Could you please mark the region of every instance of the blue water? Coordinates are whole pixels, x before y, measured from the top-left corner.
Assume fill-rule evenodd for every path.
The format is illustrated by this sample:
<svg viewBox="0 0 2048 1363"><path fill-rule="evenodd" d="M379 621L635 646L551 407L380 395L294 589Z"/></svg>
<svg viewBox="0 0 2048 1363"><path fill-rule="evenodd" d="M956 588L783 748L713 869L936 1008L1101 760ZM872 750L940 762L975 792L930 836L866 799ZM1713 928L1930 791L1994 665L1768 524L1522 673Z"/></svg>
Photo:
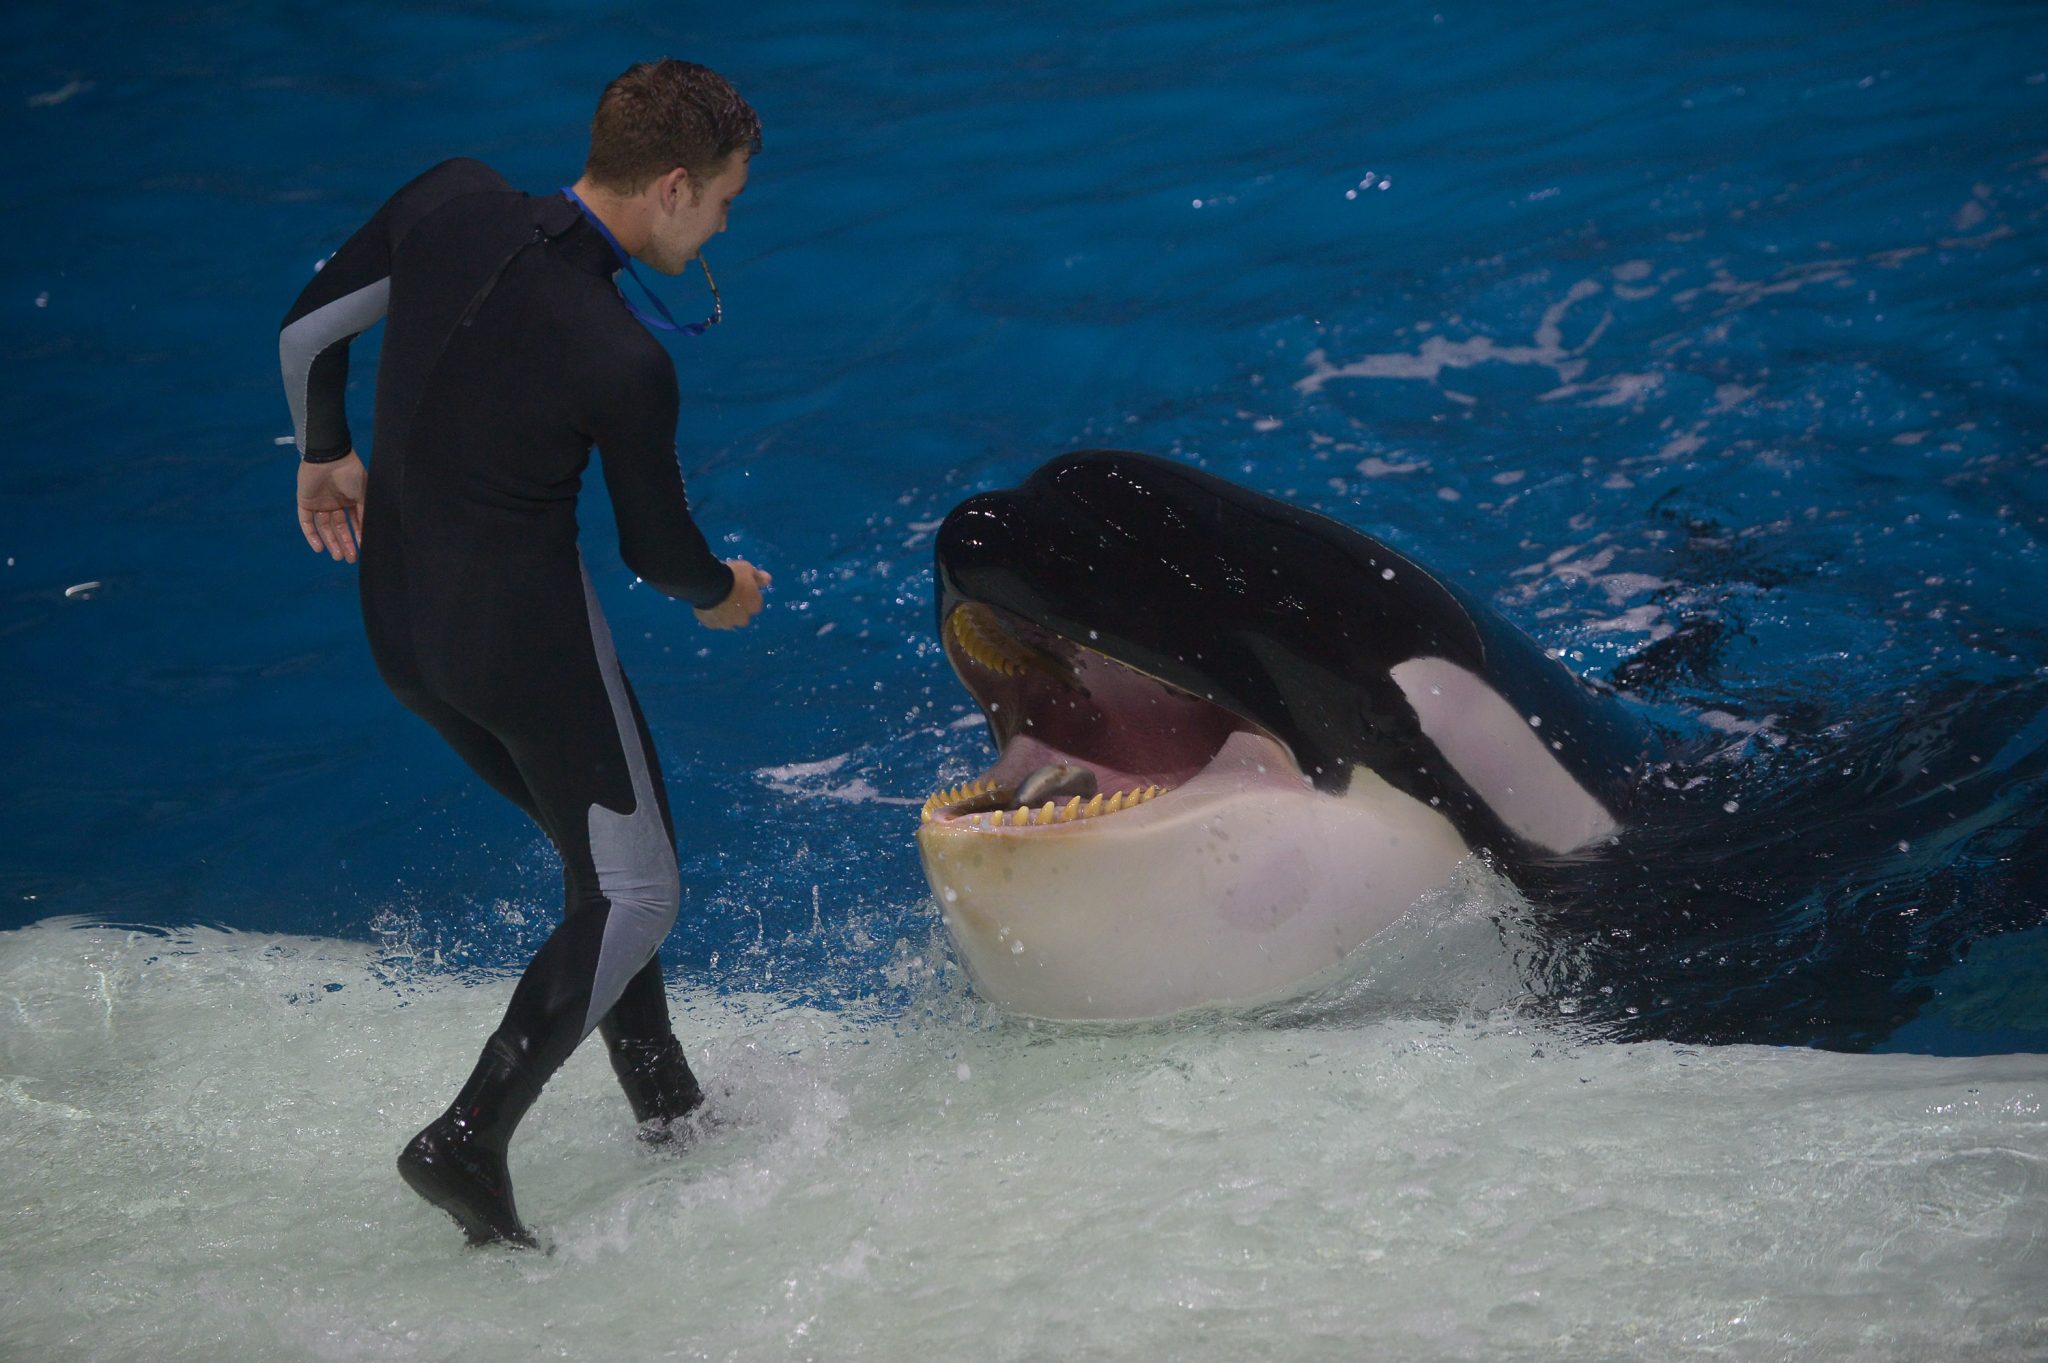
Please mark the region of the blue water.
<svg viewBox="0 0 2048 1363"><path fill-rule="evenodd" d="M670 51L723 69L761 110L768 140L728 234L711 247L728 321L703 340L672 342L685 397L678 449L700 519L721 546L777 573L773 608L750 632L714 636L624 572L601 496L586 495L585 551L669 771L687 902L666 957L685 978L814 1001L904 1006L902 958L928 949L935 923L909 838L916 800L982 761L983 741L931 638L930 529L956 501L1081 443L1170 452L1363 527L1464 583L1588 674L1609 679L1660 639L1702 643L1641 701L1736 775L1745 831L1784 867L1721 921L1745 980L1688 972L1698 942L1664 938L1642 970L1731 1037L1963 1053L2048 1048L2047 396L2048 18L2020 5L1047 5L1002 15L977 5L818 3L767 8L329 5L297 14L258 5L13 6L0 22L0 164L17 193L1 251L0 522L0 929L58 916L372 939L431 968L518 964L544 934L558 884L546 846L381 689L361 641L352 570L307 553L295 530L273 331L309 271L402 180L449 154L479 155L534 190L572 178L600 83L631 60ZM376 335L357 344L353 409L367 432ZM1614 944L1570 939L1559 954L1597 962ZM1816 840L1850 849L1840 870L1812 865Z"/></svg>

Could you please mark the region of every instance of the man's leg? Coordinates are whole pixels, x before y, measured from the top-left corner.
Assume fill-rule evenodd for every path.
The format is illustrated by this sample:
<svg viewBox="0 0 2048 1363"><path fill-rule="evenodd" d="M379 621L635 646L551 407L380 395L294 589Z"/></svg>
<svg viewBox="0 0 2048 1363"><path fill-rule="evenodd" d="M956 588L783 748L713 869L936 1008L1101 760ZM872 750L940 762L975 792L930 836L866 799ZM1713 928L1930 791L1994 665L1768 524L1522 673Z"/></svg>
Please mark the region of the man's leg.
<svg viewBox="0 0 2048 1363"><path fill-rule="evenodd" d="M645 1141L661 1144L674 1136L673 1123L701 1105L705 1097L672 1030L658 957L653 959L635 976L612 1009L599 1024L615 1074L628 1099Z"/></svg>
<svg viewBox="0 0 2048 1363"><path fill-rule="evenodd" d="M585 579L582 640L545 637L546 668L497 672L469 707L503 745L535 803L535 813L563 858L566 890L563 920L524 972L504 1017L454 1104L410 1142L398 1163L409 1184L458 1220L473 1242L535 1243L514 1208L505 1154L512 1134L543 1086L583 1038L619 1009L613 1060L636 1110L657 1118L679 1116L698 1100L695 1083L669 1031L655 952L677 915L680 882L654 754L612 650L610 636Z"/></svg>
<svg viewBox="0 0 2048 1363"><path fill-rule="evenodd" d="M658 1144L668 1138L670 1124L700 1105L704 1097L672 1029L658 955L629 981L619 1000L598 1024L612 1064L644 1139ZM506 746L488 731L434 697L410 687L400 698L439 732L446 742L495 790L541 824L540 809ZM673 842L673 822L656 750L631 685L621 674L637 734L644 750L666 834ZM564 918L583 906L573 879L565 874Z"/></svg>
<svg viewBox="0 0 2048 1363"><path fill-rule="evenodd" d="M528 1247L536 1243L519 1219L503 1154L512 1131L539 1091L527 1080L524 1067L493 1039L447 1113L428 1130L445 1127L462 1137L422 1143L425 1131L401 1155L398 1168L410 1187L455 1218L474 1245L500 1239ZM487 783L538 822L540 807L507 747L490 732L436 697L410 686L396 692L405 705L426 720Z"/></svg>
<svg viewBox="0 0 2048 1363"><path fill-rule="evenodd" d="M690 1069L672 1027L657 954L629 981L618 1001L598 1024L614 1070L641 1127L642 1139L657 1144L671 1138L673 1123L703 1103L703 1092ZM658 755L632 688L621 672L620 679L648 766L666 837L673 847L673 823Z"/></svg>

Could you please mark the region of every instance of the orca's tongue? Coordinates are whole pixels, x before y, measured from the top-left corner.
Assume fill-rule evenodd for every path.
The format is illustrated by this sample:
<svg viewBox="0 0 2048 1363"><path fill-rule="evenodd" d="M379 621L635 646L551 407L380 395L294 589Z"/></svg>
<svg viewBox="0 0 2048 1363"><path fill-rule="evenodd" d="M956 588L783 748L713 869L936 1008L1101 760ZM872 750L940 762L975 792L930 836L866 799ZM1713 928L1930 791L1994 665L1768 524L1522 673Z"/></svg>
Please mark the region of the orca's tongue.
<svg viewBox="0 0 2048 1363"><path fill-rule="evenodd" d="M1017 788L1016 801L1021 806L1034 806L1049 800L1063 800L1077 796L1088 799L1098 793L1099 785L1096 774L1088 768L1065 763L1054 763L1039 767Z"/></svg>

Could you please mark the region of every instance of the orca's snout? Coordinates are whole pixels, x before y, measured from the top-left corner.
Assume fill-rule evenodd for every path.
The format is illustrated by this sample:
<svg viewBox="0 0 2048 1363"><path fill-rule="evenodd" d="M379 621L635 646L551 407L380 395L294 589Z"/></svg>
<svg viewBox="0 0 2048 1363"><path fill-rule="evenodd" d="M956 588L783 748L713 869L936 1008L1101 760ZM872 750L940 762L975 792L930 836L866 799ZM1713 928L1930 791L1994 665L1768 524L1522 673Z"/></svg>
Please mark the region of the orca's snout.
<svg viewBox="0 0 2048 1363"><path fill-rule="evenodd" d="M1008 490L981 493L960 504L943 520L935 542L936 592L940 626L950 605L963 599L999 607L1042 624L1063 614L1077 592L1085 599L1100 587L1089 585L1087 560L1074 523L1051 517L1032 499Z"/></svg>

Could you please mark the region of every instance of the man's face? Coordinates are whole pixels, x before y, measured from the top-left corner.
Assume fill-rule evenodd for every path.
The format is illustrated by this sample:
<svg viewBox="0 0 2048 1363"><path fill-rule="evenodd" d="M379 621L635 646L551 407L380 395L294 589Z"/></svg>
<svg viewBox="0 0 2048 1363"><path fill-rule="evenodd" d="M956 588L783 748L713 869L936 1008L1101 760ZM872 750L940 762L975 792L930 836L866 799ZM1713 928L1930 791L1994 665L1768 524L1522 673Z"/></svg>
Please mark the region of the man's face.
<svg viewBox="0 0 2048 1363"><path fill-rule="evenodd" d="M725 230L731 202L746 188L750 156L742 152L733 154L707 179L684 178L659 200L655 228L643 258L656 269L667 275L677 275L694 260L710 237Z"/></svg>

